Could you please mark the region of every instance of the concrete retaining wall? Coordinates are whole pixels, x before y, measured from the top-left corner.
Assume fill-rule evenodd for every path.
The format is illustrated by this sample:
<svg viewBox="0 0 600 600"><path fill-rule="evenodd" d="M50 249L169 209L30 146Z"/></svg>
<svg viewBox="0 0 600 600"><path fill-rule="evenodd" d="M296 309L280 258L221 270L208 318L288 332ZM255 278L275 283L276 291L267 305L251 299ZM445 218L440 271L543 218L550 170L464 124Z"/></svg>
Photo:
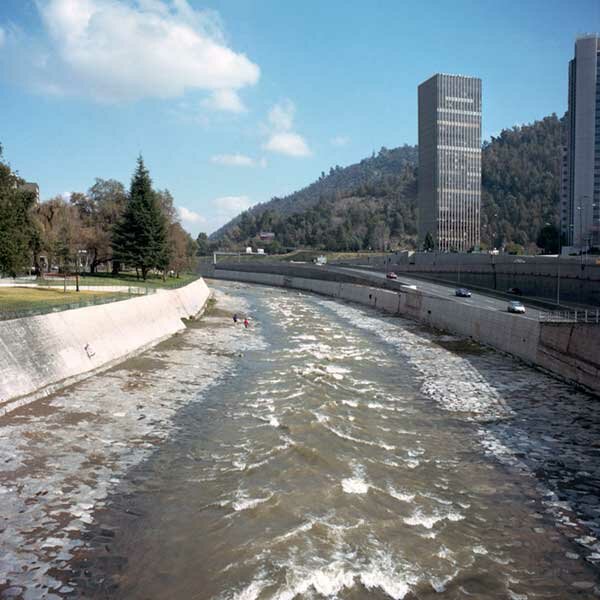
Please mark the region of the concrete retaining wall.
<svg viewBox="0 0 600 600"><path fill-rule="evenodd" d="M556 372L591 389L600 390L600 328L592 324L577 323L569 324L541 323L538 351L538 360L541 365L551 371Z"/></svg>
<svg viewBox="0 0 600 600"><path fill-rule="evenodd" d="M596 393L600 393L600 330L593 325L543 324L533 319L516 317L507 313L457 302L449 298L429 296L417 290L395 291L351 283L272 274L217 269L214 274L217 278L287 287L309 291L366 305L391 313L413 318L434 327L470 338L478 342L518 357L531 364L545 369L556 375L583 386Z"/></svg>
<svg viewBox="0 0 600 600"><path fill-rule="evenodd" d="M364 265L384 270L392 269L400 273L412 273L425 275L442 280L458 282L468 285L484 287L495 290L505 291L511 287L520 287L526 295L554 300L557 295L557 285L560 273L560 295L563 300L600 307L600 264L595 257L568 257L530 256L516 256L504 254L494 256L486 254L422 253L409 254L404 251L383 256L374 256L351 259L345 259L337 264L356 265Z"/></svg>
<svg viewBox="0 0 600 600"><path fill-rule="evenodd" d="M48 392L101 368L105 368L168 337L185 328L181 319L196 315L203 310L210 293L202 278L184 287L173 290L160 290L154 294L107 304L0 322L0 416L25 402L7 402L14 399L37 392Z"/></svg>

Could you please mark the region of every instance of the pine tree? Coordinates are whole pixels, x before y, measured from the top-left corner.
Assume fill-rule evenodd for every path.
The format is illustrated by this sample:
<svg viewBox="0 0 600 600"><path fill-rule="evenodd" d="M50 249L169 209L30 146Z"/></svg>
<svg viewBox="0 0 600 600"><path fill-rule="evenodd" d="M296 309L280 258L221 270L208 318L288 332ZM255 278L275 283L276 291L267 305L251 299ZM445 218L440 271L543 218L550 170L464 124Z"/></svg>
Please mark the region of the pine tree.
<svg viewBox="0 0 600 600"><path fill-rule="evenodd" d="M435 245L434 239L431 233L427 231L427 233L424 240L423 246L423 250L426 251L431 251L434 249Z"/></svg>
<svg viewBox="0 0 600 600"><path fill-rule="evenodd" d="M155 268L164 271L169 263L169 247L167 237L167 226L166 219L160 208L156 193L152 190L152 182L148 171L143 162L143 158L139 156L137 162L137 168L132 178L129 196L122 218L114 227L112 245L115 259L121 262L134 267L140 271L144 280L149 270Z"/></svg>
<svg viewBox="0 0 600 600"><path fill-rule="evenodd" d="M2 159L2 148L0 144L0 275L7 275L14 276L30 267L35 257L35 249L39 244L39 235L32 218L32 209L36 202L34 193L25 190L21 187L24 181L18 177Z"/></svg>

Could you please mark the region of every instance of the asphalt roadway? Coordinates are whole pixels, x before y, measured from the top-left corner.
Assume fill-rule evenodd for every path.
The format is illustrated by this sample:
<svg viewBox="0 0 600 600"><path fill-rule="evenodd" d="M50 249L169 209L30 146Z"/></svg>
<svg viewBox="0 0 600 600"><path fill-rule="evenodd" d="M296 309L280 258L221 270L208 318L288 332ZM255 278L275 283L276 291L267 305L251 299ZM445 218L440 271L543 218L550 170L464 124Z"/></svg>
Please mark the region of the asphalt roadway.
<svg viewBox="0 0 600 600"><path fill-rule="evenodd" d="M462 286L457 285L453 286L435 283L405 276L404 274L398 275L398 280L387 280L386 273L365 269L345 267L326 267L330 269L342 272L359 273L374 281L386 279L391 288L401 290L403 285L414 285L419 290L431 295L445 298L472 306L505 312L507 313L508 299L500 299L470 290L473 295L469 298L455 296L455 289ZM515 295L514 300L521 301L526 307L526 314L510 313L516 318L525 318L539 320L541 312L537 307L528 304L526 299Z"/></svg>

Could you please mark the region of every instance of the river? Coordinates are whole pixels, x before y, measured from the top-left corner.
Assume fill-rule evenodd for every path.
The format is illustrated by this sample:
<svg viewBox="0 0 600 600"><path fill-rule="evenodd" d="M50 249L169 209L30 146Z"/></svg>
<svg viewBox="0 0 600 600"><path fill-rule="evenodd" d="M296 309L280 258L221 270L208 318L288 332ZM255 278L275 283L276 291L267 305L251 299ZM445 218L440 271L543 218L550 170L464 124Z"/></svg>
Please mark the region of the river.
<svg viewBox="0 0 600 600"><path fill-rule="evenodd" d="M2 421L0 491L6 499L2 545L0 597L247 600L472 598L483 599L594 598L600 596L600 464L600 409L596 400L513 359L455 337L425 329L414 322L316 296L265 287L219 283L216 306L186 332L117 367L34 404ZM233 312L250 316L250 328L232 322Z"/></svg>

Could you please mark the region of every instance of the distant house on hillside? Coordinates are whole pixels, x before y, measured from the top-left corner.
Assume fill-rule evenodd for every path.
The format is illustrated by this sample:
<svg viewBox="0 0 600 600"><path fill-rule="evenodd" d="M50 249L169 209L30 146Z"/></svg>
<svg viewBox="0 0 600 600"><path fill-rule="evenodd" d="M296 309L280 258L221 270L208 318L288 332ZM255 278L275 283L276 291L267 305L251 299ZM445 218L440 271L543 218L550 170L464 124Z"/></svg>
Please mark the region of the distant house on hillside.
<svg viewBox="0 0 600 600"><path fill-rule="evenodd" d="M265 241L269 242L274 240L275 236L276 235L272 232L266 232L262 231L259 233L259 237L261 241Z"/></svg>

